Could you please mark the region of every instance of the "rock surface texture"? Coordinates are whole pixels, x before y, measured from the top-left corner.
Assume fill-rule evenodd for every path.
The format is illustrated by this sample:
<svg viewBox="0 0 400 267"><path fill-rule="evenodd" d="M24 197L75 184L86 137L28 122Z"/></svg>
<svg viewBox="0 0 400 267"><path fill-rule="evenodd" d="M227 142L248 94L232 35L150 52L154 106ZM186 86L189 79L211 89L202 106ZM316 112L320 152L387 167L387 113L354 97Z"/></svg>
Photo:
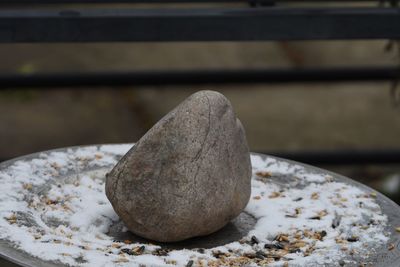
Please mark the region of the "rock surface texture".
<svg viewBox="0 0 400 267"><path fill-rule="evenodd" d="M250 156L243 126L236 117L230 103L222 94L211 91L199 91L188 98L153 126L119 162L107 176L106 183L106 194L116 212L132 232L142 237L162 242L172 242L213 233L224 226L244 209L249 200L251 188L251 167Z"/></svg>

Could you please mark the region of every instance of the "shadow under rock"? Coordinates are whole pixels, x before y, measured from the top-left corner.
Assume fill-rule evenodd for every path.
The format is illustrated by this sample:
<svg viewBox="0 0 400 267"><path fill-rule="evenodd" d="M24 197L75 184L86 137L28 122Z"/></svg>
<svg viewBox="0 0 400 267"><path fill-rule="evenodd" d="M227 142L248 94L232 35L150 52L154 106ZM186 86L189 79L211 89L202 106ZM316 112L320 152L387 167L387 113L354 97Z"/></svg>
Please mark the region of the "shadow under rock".
<svg viewBox="0 0 400 267"><path fill-rule="evenodd" d="M112 225L108 233L107 234L115 239L115 240L123 242L125 240L129 240L133 242L146 243L151 243L166 249L185 249L202 248L206 249L224 245L232 242L239 241L242 237L246 236L251 229L253 229L257 221L254 217L244 212L243 212L237 217L220 230L207 236L195 237L182 241L170 243L162 243L146 239L138 236L129 231L122 231L125 227L124 223L120 221Z"/></svg>

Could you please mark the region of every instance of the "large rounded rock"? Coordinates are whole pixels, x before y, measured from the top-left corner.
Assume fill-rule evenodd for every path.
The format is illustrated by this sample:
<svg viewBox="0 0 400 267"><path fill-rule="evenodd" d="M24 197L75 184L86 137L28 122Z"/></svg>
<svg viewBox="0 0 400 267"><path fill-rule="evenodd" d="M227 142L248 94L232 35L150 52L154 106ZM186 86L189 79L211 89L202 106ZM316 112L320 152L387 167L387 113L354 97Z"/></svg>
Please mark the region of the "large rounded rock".
<svg viewBox="0 0 400 267"><path fill-rule="evenodd" d="M192 95L164 117L140 139L134 147L124 156L107 176L106 185L106 193L116 212L133 233L146 238L163 242L180 241L191 237L206 235L217 231L238 215L248 203L251 187L251 168L250 157L243 127L235 115L230 103L222 94L211 91L201 91Z"/></svg>

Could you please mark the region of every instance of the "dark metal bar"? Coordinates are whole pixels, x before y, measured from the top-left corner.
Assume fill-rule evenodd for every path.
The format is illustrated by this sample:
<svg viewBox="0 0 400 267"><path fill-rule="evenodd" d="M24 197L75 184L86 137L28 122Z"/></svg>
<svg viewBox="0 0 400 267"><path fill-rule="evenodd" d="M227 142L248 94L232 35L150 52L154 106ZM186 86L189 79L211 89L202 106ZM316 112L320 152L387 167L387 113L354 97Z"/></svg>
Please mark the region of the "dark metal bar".
<svg viewBox="0 0 400 267"><path fill-rule="evenodd" d="M400 74L400 69L393 67L382 67L378 68L341 68L319 69L291 69L235 70L204 70L157 72L158 71L119 73L76 73L40 74L22 75L24 74L6 75L0 75L0 89L16 88L54 88L65 87L72 88L106 86L116 87L125 86L140 86L189 85L222 84L235 84L290 83L306 82L310 83L317 82L340 82L381 81L394 80L398 78Z"/></svg>
<svg viewBox="0 0 400 267"><path fill-rule="evenodd" d="M249 1L259 1L257 0L114 0L55 0L54 1L50 0L0 0L0 4L62 4L73 4L78 3L82 4L103 3L115 4L116 3L128 3L137 4L135 3L144 4L162 4L183 3L181 4L190 3L246 3ZM277 1L283 1L279 0Z"/></svg>
<svg viewBox="0 0 400 267"><path fill-rule="evenodd" d="M211 4L216 3L214 4L229 3L248 3L248 1L268 1L266 0L187 0L189 1L183 0L123 0L71 0L20 0L0 0L0 6L19 5L23 4L24 5L47 5L70 4L118 4L122 3L131 4L204 4Z"/></svg>
<svg viewBox="0 0 400 267"><path fill-rule="evenodd" d="M296 8L235 8L201 9L112 9L36 10L0 10L0 43L51 42L124 42L147 41L256 41L279 40L325 40L348 39L400 39L400 9L386 8Z"/></svg>
<svg viewBox="0 0 400 267"><path fill-rule="evenodd" d="M266 152L264 153L280 157L314 165L350 165L373 164L400 164L400 149L393 149L391 150L350 150L328 151L309 151L287 152L270 152Z"/></svg>
<svg viewBox="0 0 400 267"><path fill-rule="evenodd" d="M81 4L105 3L109 4L122 3L130 3L134 4L138 3L143 4L168 4L177 3L182 4L205 3L264 3L271 2L280 3L278 2L304 3L311 2L309 3L320 2L332 2L347 3L368 2L372 2L379 3L379 0L0 0L0 5L5 4L9 4L13 5L20 4L74 4L78 3Z"/></svg>

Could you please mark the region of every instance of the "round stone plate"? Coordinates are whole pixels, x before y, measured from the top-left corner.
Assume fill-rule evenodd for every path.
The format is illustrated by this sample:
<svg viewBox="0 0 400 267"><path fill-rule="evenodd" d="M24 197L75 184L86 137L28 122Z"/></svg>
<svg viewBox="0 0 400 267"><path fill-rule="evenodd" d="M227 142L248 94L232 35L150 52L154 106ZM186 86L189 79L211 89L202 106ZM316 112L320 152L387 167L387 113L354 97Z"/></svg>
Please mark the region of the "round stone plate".
<svg viewBox="0 0 400 267"><path fill-rule="evenodd" d="M400 266L400 233L397 233L395 229L400 226L400 207L392 201L380 193L376 192L376 201L380 206L384 214L388 215L388 225L384 231L389 234L390 240L386 243L395 245L388 249L388 245L383 246L365 261L373 266L392 267L396 267ZM243 212L240 216L217 233L204 237L194 238L186 241L170 244L157 244L164 248L171 249L211 248L239 240L244 236L254 227L256 220L249 214ZM0 266L40 266L44 267L65 266L57 262L44 261L14 247L12 243L6 240L0 240ZM105 173L111 169L115 163L106 163L101 166L85 165L77 166L74 170L55 177L42 188L36 189L35 192L41 192L49 190L49 184L55 184L64 183L72 177L78 177L92 173ZM336 181L346 183L357 187L368 192L374 191L371 188L347 178L334 173L311 166L283 159L265 155L252 153L252 155L257 155L263 159L272 158L279 162L291 165L302 166L307 172L317 174L319 173L328 174ZM124 226L122 222L116 222L110 226L108 235L119 241L128 240L135 242L149 242L124 230ZM53 152L59 152L74 151L81 147L73 147L48 151L25 156L1 163L0 164L0 171L12 165L18 161L28 161L39 158L43 154L49 154ZM278 183L284 182L292 176L296 176L296 167L293 173L281 175L275 173L270 178ZM0 194L4 194L3 187L0 186ZM358 266L358 264L352 264L344 266ZM116 156L117 161L120 156Z"/></svg>

